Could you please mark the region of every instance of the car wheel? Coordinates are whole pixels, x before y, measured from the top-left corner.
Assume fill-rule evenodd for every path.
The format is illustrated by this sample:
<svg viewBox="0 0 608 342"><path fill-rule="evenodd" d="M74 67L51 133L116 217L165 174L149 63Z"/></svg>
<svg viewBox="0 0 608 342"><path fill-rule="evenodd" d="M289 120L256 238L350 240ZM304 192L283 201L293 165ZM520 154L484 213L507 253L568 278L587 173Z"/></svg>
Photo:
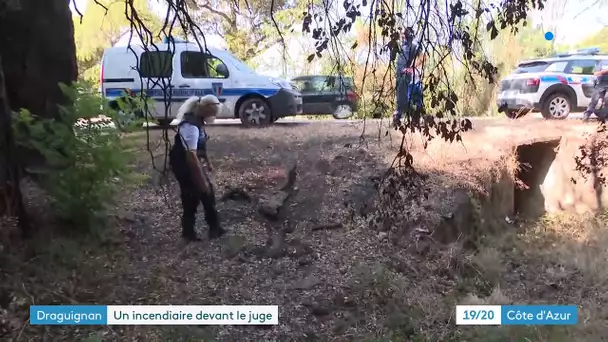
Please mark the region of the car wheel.
<svg viewBox="0 0 608 342"><path fill-rule="evenodd" d="M334 112L332 114L335 119L341 120L350 118L353 114L352 108L350 105L346 104L341 104L343 105L338 105Z"/></svg>
<svg viewBox="0 0 608 342"><path fill-rule="evenodd" d="M268 125L273 122L272 118L272 114L270 108L267 103L263 99L259 98L251 98L246 100L240 105L239 110L239 117L242 123L246 126L256 126L260 127Z"/></svg>
<svg viewBox="0 0 608 342"><path fill-rule="evenodd" d="M567 118L572 108L570 99L568 95L561 93L557 93L549 96L543 103L541 112L542 116L546 119L553 119L562 120Z"/></svg>

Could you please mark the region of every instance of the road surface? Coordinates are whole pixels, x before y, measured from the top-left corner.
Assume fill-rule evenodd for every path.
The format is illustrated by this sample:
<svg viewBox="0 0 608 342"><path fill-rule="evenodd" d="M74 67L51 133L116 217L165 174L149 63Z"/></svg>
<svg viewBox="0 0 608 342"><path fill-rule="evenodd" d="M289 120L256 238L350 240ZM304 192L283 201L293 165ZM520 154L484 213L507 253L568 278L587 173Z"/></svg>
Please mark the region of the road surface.
<svg viewBox="0 0 608 342"><path fill-rule="evenodd" d="M341 120L328 119L326 120L311 119L301 116L296 116L294 117L289 117L281 119L275 122L274 125L294 125L316 123L322 122L329 124L350 124L363 122L363 119ZM218 119L211 125L220 125L224 126L237 125L241 125L240 119ZM471 117L471 121L486 120L509 120L505 117L498 116L494 117ZM523 118L517 120L544 120L540 114L541 113L532 113L534 114L529 114ZM571 113L566 120L582 120L584 114L580 113ZM388 123L390 122L388 118L382 119L367 119L366 122L378 123L383 122ZM159 126L151 122L148 127L157 127ZM170 125L175 125L178 123L174 121ZM142 127L146 127L145 123Z"/></svg>
<svg viewBox="0 0 608 342"><path fill-rule="evenodd" d="M329 119L324 120L312 119L302 116L294 116L281 119L275 122L274 125L303 125L317 123L337 124L339 125L363 123L362 119L341 120ZM226 126L241 125L240 119L218 119L211 125ZM510 120L505 117L497 116L493 117L472 117L470 118L473 122L478 121L483 121L494 120L498 122ZM538 112L533 114L530 114L518 120L524 121L535 120L544 120ZM367 119L366 123L381 123L390 124L390 121L387 117L382 119ZM566 120L582 120L583 114L581 113L571 113ZM145 122L142 126L142 128L148 127L153 128L159 127L157 124L150 122L147 126ZM106 125L114 128L114 123L110 123ZM175 121L170 124L173 126L177 124Z"/></svg>

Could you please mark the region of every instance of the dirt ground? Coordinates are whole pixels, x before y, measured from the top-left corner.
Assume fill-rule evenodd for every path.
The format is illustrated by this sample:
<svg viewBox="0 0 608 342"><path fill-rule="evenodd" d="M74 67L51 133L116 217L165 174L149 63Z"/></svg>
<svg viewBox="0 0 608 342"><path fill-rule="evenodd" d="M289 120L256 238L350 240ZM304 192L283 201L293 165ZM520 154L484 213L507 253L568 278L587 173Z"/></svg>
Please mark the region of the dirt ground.
<svg viewBox="0 0 608 342"><path fill-rule="evenodd" d="M213 177L219 199L235 188L243 189L252 199L235 198L219 200L218 206L223 225L230 233L218 241L185 244L180 237L178 192L174 181L163 182L151 167L145 132L137 132L129 138L142 149L137 169L149 175L148 181L134 191L123 193L112 215L101 245L64 236L40 235L33 249L21 243L2 244L2 274L0 326L7 337L17 340L168 341L598 341L608 335L605 322L606 278L600 266L608 266L604 242L608 242L602 218L554 219L512 227L498 235L481 237L477 250L470 249L457 240L443 245L427 237L425 221L394 221L386 231L369 224L369 209L376 199L378 180L386 172L399 147L400 135L374 123L364 129L362 124L317 123L292 125L284 124L262 129L244 129L238 126L211 126L210 156L215 166ZM479 187L483 175L503 163L517 141L560 136L564 131L581 133L591 126L571 122L519 121L475 121L474 131L463 138L463 144L434 143L425 151L418 136L407 137L406 144L414 151L418 168L429 176L432 205L423 208L437 210L455 210L440 194L447 189ZM33 304L88 304L279 305L279 326L166 327L40 327L27 324L27 306ZM584 322L573 328L521 327L458 328L454 323L454 304L463 303L556 303L584 305ZM292 165L297 165L296 189L278 223L270 221L258 212L258 199L281 185ZM279 229L287 232L284 252L276 255L268 255L269 232ZM164 150L159 131L150 131L151 149L157 163L162 162ZM197 226L202 236L207 232L201 208ZM393 231L403 232L394 240Z"/></svg>

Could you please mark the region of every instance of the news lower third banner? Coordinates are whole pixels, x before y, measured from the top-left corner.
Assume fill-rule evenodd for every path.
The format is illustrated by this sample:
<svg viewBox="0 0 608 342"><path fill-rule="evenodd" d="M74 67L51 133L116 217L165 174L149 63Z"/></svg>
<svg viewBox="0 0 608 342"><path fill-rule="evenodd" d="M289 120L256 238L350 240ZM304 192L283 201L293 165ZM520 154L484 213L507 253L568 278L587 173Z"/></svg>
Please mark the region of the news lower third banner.
<svg viewBox="0 0 608 342"><path fill-rule="evenodd" d="M30 324L35 325L278 325L278 306L205 306L183 305L144 305L138 306L120 305L116 306L96 305L35 305L30 307Z"/></svg>
<svg viewBox="0 0 608 342"><path fill-rule="evenodd" d="M459 325L576 325L578 322L578 307L575 305L456 305L456 324Z"/></svg>

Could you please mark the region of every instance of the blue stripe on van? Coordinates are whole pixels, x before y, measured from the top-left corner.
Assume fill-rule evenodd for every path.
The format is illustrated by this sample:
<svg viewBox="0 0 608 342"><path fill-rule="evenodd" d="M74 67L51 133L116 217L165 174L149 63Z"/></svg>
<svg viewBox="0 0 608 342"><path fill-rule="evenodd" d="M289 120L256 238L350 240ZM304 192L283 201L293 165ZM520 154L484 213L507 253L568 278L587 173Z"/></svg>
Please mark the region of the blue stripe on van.
<svg viewBox="0 0 608 342"><path fill-rule="evenodd" d="M543 75L545 76L540 76L540 80L543 82L561 83L561 79L554 75Z"/></svg>
<svg viewBox="0 0 608 342"><path fill-rule="evenodd" d="M242 96L248 94L257 94L266 97L270 97L277 93L280 89L258 88L223 88L220 96ZM216 94L212 88L206 89L173 89L171 93L172 100L178 101L180 97L182 101L192 96L202 96L210 94ZM122 96L125 91L123 88L111 88L106 89L105 96L110 97L117 97ZM164 99L164 92L160 89L150 89L146 91L146 95L150 97ZM136 94L139 94L142 90L136 89L131 90Z"/></svg>
<svg viewBox="0 0 608 342"><path fill-rule="evenodd" d="M591 82L592 79L590 77L582 76L578 77L566 76L562 76L558 77L557 75L545 75L540 77L540 80L544 82L559 83L561 83L561 79L567 80L566 81L570 84L575 84L586 83Z"/></svg>
<svg viewBox="0 0 608 342"><path fill-rule="evenodd" d="M185 102L189 97L172 97L171 100L171 102L177 103L181 102ZM156 97L151 99L154 101L159 102L163 102L166 100L163 98ZM226 99L221 97L218 97L219 102L221 103L225 103L226 101Z"/></svg>

